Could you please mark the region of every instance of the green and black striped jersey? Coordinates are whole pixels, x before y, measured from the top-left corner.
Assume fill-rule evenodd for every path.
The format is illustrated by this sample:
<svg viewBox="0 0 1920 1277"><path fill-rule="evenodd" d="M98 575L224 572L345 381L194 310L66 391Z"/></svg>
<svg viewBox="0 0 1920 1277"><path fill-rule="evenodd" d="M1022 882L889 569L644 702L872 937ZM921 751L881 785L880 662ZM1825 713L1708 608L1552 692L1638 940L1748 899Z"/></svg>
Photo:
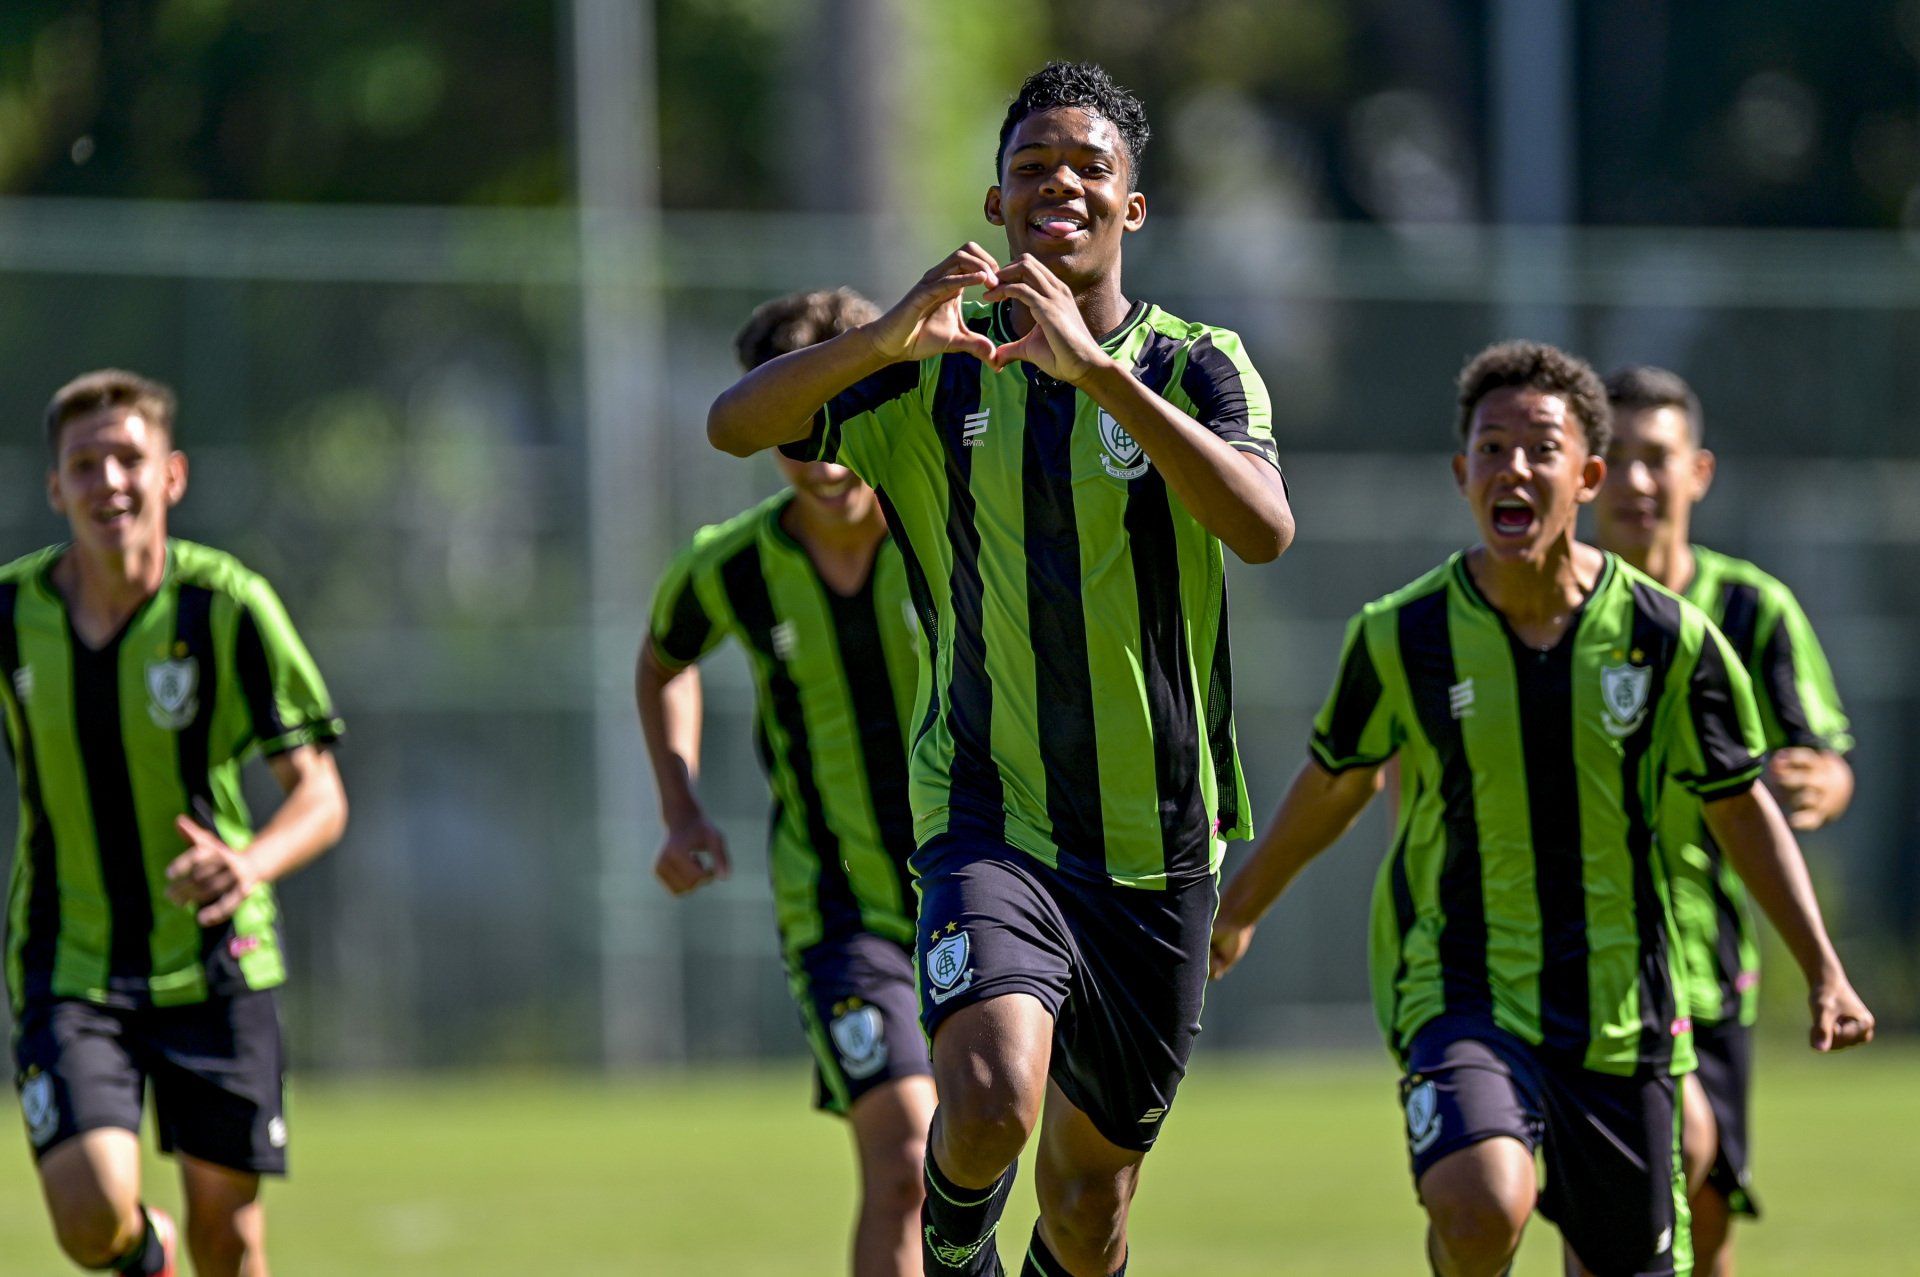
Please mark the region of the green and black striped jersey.
<svg viewBox="0 0 1920 1277"><path fill-rule="evenodd" d="M668 667L691 665L731 634L741 640L758 692L756 742L774 799L769 859L778 928L787 954L863 929L908 945L913 940L916 903L906 862L914 846L907 796L907 734L917 689L919 632L900 554L889 537L881 542L867 581L856 595L841 596L824 583L806 551L781 525L794 493L788 489L727 522L703 528L670 567L656 592L651 628L652 649Z"/></svg>
<svg viewBox="0 0 1920 1277"><path fill-rule="evenodd" d="M1670 782L1708 800L1744 792L1761 774L1759 721L1747 677L1705 615L1609 554L1594 589L1559 643L1545 652L1524 645L1474 585L1463 553L1409 586L1364 608L1350 625L1338 684L1315 723L1311 749L1320 764L1333 772L1401 757L1401 804L1392 848L1377 878L1372 915L1372 975L1377 1014L1390 1045L1402 1054L1421 1025L1443 1013L1482 1019L1599 1072L1688 1071L1694 1058L1671 904L1672 864L1654 835L1657 812Z"/></svg>
<svg viewBox="0 0 1920 1277"><path fill-rule="evenodd" d="M65 546L50 547L0 569L0 699L20 796L20 826L8 901L7 982L16 1010L30 999L65 996L120 1007L169 1006L281 983L285 977L274 892L265 884L254 890L227 925L202 929L192 908L167 900L165 868L186 847L173 822L182 814L207 823L232 847L245 847L253 831L240 786L240 766L250 755L334 742L342 732L319 673L270 585L224 552L170 539L164 583L103 648L90 648L77 637L51 574Z"/></svg>
<svg viewBox="0 0 1920 1277"><path fill-rule="evenodd" d="M930 636L931 677L914 731L911 768L916 839L962 831L1009 844L1071 876L1149 889L1198 880L1217 871L1224 840L1249 835L1245 788L1233 730L1226 594L1222 546L1176 499L1140 445L1089 397L1021 362L997 372L970 354L951 353L890 366L848 388L822 408L807 439L784 447L790 456L841 460L878 489L908 565L915 605ZM1102 344L1152 390L1238 448L1277 464L1267 392L1235 335L1140 304ZM967 305L968 326L1001 342L1012 341L1007 306Z"/></svg>
<svg viewBox="0 0 1920 1277"><path fill-rule="evenodd" d="M1750 563L1695 545L1696 572L1684 596L1707 612L1724 633L1736 657L1751 677L1767 751L1799 745L1845 753L1853 744L1827 659L1801 606L1786 586ZM1754 1023L1758 1006L1759 946L1744 885L1707 834L1698 802L1683 790L1670 790L1661 810L1660 835L1677 853L1674 904L1686 958L1692 1014L1696 1021Z"/></svg>

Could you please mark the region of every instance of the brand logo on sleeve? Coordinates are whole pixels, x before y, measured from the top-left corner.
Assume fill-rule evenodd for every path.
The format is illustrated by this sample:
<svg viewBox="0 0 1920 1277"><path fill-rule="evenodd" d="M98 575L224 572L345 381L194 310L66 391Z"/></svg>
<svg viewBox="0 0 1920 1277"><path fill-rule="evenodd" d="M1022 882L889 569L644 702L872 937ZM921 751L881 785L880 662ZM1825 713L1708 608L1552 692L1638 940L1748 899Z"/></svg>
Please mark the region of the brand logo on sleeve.
<svg viewBox="0 0 1920 1277"><path fill-rule="evenodd" d="M197 698L198 664L193 657L149 662L146 668L146 683L149 694L148 713L153 722L163 729L177 731L191 724L198 712Z"/></svg>
<svg viewBox="0 0 1920 1277"><path fill-rule="evenodd" d="M1140 445L1126 429L1104 410L1100 410L1097 416L1100 438L1105 450L1101 458L1103 466L1109 475L1118 479L1130 480L1144 475L1149 467L1149 461Z"/></svg>
<svg viewBox="0 0 1920 1277"><path fill-rule="evenodd" d="M1651 668L1633 665L1604 666L1601 671L1602 699L1607 711L1606 728L1615 737L1625 737L1637 730L1645 716L1651 684Z"/></svg>
<svg viewBox="0 0 1920 1277"><path fill-rule="evenodd" d="M797 649L797 630L792 620L783 620L772 627L770 633L770 641L775 656L782 661L791 661Z"/></svg>
<svg viewBox="0 0 1920 1277"><path fill-rule="evenodd" d="M18 702L23 708L29 704L32 698L34 683L32 667L23 664L13 672L12 680Z"/></svg>

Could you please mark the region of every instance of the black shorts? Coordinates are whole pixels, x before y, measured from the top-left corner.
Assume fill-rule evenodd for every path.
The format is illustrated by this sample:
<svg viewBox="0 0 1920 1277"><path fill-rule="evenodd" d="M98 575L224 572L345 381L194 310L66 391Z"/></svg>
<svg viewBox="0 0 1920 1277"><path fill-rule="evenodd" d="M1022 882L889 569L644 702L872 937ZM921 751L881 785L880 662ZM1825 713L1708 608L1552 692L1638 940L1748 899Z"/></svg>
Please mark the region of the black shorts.
<svg viewBox="0 0 1920 1277"><path fill-rule="evenodd" d="M1693 1038L1698 1060L1697 1074L1715 1119L1718 1132L1718 1152L1707 1181L1726 1197L1732 1212L1757 1218L1760 1210L1750 1183L1748 1122L1752 1064L1753 1039L1752 1028L1732 1022L1709 1024L1694 1023Z"/></svg>
<svg viewBox="0 0 1920 1277"><path fill-rule="evenodd" d="M999 843L942 835L918 850L913 859L919 893L920 1013L930 1041L946 1017L966 1006L1013 992L1033 995L1056 1017L1050 1077L1113 1145L1144 1152L1157 1140L1199 1031L1218 885L1212 877L1161 892L1067 879L1032 857Z"/></svg>
<svg viewBox="0 0 1920 1277"><path fill-rule="evenodd" d="M1439 1018L1419 1030L1412 1043L1400 1089L1415 1182L1446 1155L1492 1137L1511 1136L1539 1154L1546 1170L1539 1205L1587 1267L1600 1277L1669 1277L1676 1272L1674 1245L1689 1249L1684 1170L1678 1155L1678 1079L1669 1076L1617 1077L1548 1057L1513 1035L1486 1025Z"/></svg>
<svg viewBox="0 0 1920 1277"><path fill-rule="evenodd" d="M870 932L859 932L809 947L788 961L789 984L815 1058L815 1108L842 1115L874 1087L897 1078L930 1074L926 1043L917 1022L912 953L906 946Z"/></svg>
<svg viewBox="0 0 1920 1277"><path fill-rule="evenodd" d="M64 998L29 1002L15 1026L13 1047L17 1088L36 1160L76 1134L103 1127L139 1131L146 1086L153 1087L159 1148L244 1172L285 1174L287 1134L283 1105L284 1057L277 1005L272 991L256 991L179 1007L124 1010Z"/></svg>

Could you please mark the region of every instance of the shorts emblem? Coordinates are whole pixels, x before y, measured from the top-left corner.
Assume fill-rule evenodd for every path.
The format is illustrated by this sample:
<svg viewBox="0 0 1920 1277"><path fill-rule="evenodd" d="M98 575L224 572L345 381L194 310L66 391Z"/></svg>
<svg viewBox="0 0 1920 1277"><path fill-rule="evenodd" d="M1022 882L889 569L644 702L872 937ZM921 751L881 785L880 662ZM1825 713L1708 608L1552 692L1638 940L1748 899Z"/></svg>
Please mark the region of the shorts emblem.
<svg viewBox="0 0 1920 1277"><path fill-rule="evenodd" d="M269 1120L267 1128L267 1137L269 1145L276 1149L285 1148L288 1142L287 1126L283 1117L275 1116Z"/></svg>
<svg viewBox="0 0 1920 1277"><path fill-rule="evenodd" d="M889 1055L888 1046L884 1038L882 1017L877 1007L866 1005L844 1012L830 1023L830 1035L840 1055L843 1071L852 1079L863 1079L873 1075L885 1065Z"/></svg>
<svg viewBox="0 0 1920 1277"><path fill-rule="evenodd" d="M55 1101L52 1075L42 1072L35 1072L27 1080L21 1090L21 1103L31 1142L38 1149L55 1133L58 1126L58 1111Z"/></svg>
<svg viewBox="0 0 1920 1277"><path fill-rule="evenodd" d="M1438 1139L1441 1131L1441 1122L1437 1106L1437 1091L1434 1083L1428 1079L1411 1088L1406 1101L1406 1114L1409 1148L1414 1155L1422 1153Z"/></svg>
<svg viewBox="0 0 1920 1277"><path fill-rule="evenodd" d="M968 964L970 956L970 939L964 930L944 937L929 950L925 969L932 986L932 995L936 1003L942 1003L971 986L973 971Z"/></svg>

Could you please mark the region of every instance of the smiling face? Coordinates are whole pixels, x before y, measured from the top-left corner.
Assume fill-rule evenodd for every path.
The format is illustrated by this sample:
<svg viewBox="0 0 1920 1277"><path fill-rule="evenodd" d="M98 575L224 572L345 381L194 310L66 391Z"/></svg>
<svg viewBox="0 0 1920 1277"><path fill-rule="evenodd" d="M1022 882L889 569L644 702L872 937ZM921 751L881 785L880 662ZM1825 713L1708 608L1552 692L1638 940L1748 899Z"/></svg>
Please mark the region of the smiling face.
<svg viewBox="0 0 1920 1277"><path fill-rule="evenodd" d="M1130 188L1127 151L1117 128L1104 117L1077 107L1063 107L1034 113L1019 122L1007 138L1000 182L986 194L986 215L989 222L1005 228L1011 259L1030 252L1077 292L1108 277L1118 265L1123 236L1145 224L1146 197Z"/></svg>
<svg viewBox="0 0 1920 1277"><path fill-rule="evenodd" d="M1691 507L1709 490L1714 470L1713 454L1696 446L1686 412L1679 407L1665 406L1635 411L1616 410L1607 458L1608 473L1595 507L1597 537L1602 546L1640 562L1655 544L1684 542L1689 535Z"/></svg>
<svg viewBox="0 0 1920 1277"><path fill-rule="evenodd" d="M165 542L168 511L184 496L187 482L187 458L173 448L169 430L149 422L138 410L114 406L75 418L60 427L55 461L48 474L48 498L53 509L68 520L76 546L89 556L120 557Z"/></svg>
<svg viewBox="0 0 1920 1277"><path fill-rule="evenodd" d="M776 461L783 476L797 494L797 500L806 504L814 515L831 522L857 523L872 517L877 507L876 493L849 468L825 461L796 461L775 451Z"/></svg>
<svg viewBox="0 0 1920 1277"><path fill-rule="evenodd" d="M1524 386L1506 386L1487 393L1475 407L1469 421L1463 453L1454 457L1455 478L1469 503L1487 551L1498 560L1544 563L1554 545L1571 540L1579 506L1593 500L1605 476L1605 462L1589 453L1586 434L1565 397Z"/></svg>

